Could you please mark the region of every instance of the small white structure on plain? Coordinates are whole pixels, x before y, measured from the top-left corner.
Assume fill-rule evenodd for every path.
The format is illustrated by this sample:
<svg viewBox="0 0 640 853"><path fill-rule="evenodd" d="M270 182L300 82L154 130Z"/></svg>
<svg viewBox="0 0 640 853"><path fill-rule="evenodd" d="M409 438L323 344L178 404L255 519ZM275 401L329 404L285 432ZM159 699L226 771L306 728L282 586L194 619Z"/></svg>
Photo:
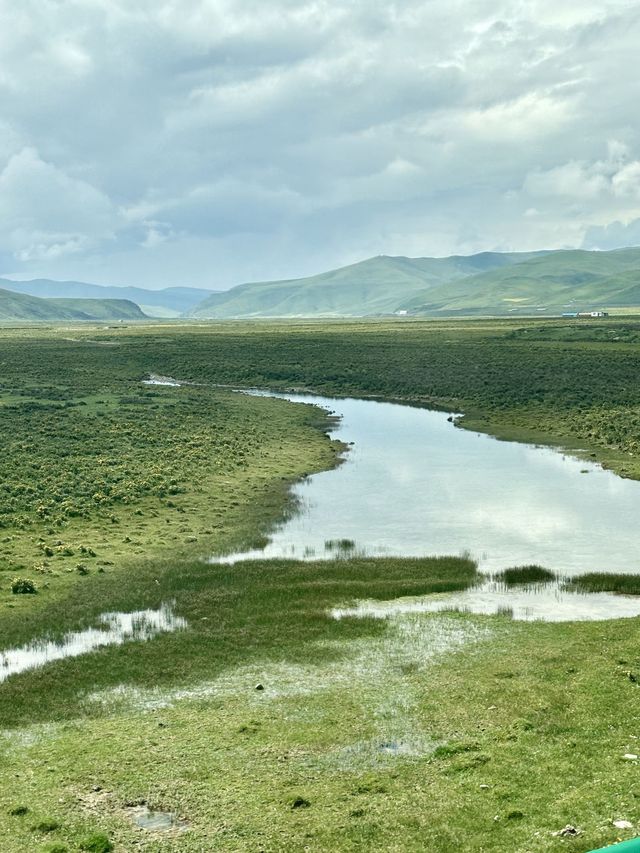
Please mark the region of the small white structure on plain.
<svg viewBox="0 0 640 853"><path fill-rule="evenodd" d="M632 829L633 825L630 821L623 819L613 820L613 826L619 829Z"/></svg>
<svg viewBox="0 0 640 853"><path fill-rule="evenodd" d="M638 758L638 754L627 753L623 755L623 759L628 760L637 760Z"/></svg>

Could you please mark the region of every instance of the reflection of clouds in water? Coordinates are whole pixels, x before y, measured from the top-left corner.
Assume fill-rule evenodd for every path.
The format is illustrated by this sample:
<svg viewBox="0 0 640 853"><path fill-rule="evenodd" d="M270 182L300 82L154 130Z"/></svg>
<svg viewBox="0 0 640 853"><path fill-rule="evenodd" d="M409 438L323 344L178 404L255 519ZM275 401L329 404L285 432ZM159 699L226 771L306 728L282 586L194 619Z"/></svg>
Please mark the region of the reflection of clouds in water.
<svg viewBox="0 0 640 853"><path fill-rule="evenodd" d="M495 440L489 436L455 428L444 413L365 400L333 400L307 396L303 402L316 402L345 415L332 436L354 444L346 454L344 463L334 470L317 474L295 487L294 496L303 501L300 511L275 531L265 552L251 552L251 556L309 555L324 556L324 540L350 538L369 553L405 556L457 554L464 550L483 559L483 570L536 562L564 573L595 570L637 571L640 541L637 520L640 503L640 483L619 478L588 461L574 459L554 450Z"/></svg>
<svg viewBox="0 0 640 853"><path fill-rule="evenodd" d="M183 618L175 615L169 605L164 604L157 610L146 610L127 613L116 612L102 614L98 620L102 627L67 633L60 641L35 640L24 646L0 651L0 683L12 675L42 666L51 662L85 654L102 647L121 644L128 641L146 641L161 633L185 629L188 625Z"/></svg>
<svg viewBox="0 0 640 853"><path fill-rule="evenodd" d="M517 621L545 621L556 622L579 621L599 621L615 618L632 618L640 615L640 597L618 595L611 593L580 593L563 590L556 584L524 586L515 588L497 588L496 584L487 581L483 587L456 593L400 598L386 601L362 600L351 606L333 608L329 613L334 619L341 619L346 617L391 619L410 614L432 614L455 610L468 613L489 615L502 613Z"/></svg>
<svg viewBox="0 0 640 853"><path fill-rule="evenodd" d="M486 531L493 530L514 539L522 539L526 541L536 541L544 537L566 533L574 528L576 520L573 512L560 509L557 505L552 507L535 506L530 502L526 504L517 504L510 506L485 504L472 510L468 519L479 528Z"/></svg>

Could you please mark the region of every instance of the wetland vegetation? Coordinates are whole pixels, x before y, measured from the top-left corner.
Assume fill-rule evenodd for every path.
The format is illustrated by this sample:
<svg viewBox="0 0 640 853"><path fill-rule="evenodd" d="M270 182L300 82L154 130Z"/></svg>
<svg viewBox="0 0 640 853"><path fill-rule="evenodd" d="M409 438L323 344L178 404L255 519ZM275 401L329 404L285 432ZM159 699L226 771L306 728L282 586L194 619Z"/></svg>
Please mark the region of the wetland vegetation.
<svg viewBox="0 0 640 853"><path fill-rule="evenodd" d="M164 325L129 328L4 329L0 336L0 651L100 626L102 613L127 613L169 605L188 629L159 634L147 642L124 642L8 677L0 686L0 763L0 847L9 851L80 850L442 850L585 851L635 833L614 826L616 820L640 821L640 789L637 783L638 628L636 618L584 623L517 623L505 615L405 614L393 619L331 619L330 608L367 599L387 600L470 586L478 581L476 564L468 557L410 559L353 557L332 562L252 561L240 565L206 564L202 556L257 545L286 511L288 487L296 479L336 464L341 447L328 436L330 416L314 408L233 393L227 386L312 389L326 393L395 399L465 413L461 424L500 435L568 447L629 477L640 477L639 321L611 319L597 325L556 321L400 322ZM584 589L635 593L637 577L575 578ZM167 832L141 829L132 816L142 808L176 816ZM142 379L154 373L198 383L179 387L143 386ZM15 579L34 582L38 594L14 594ZM555 834L569 823L580 831L573 839ZM534 583L536 566L518 576Z"/></svg>

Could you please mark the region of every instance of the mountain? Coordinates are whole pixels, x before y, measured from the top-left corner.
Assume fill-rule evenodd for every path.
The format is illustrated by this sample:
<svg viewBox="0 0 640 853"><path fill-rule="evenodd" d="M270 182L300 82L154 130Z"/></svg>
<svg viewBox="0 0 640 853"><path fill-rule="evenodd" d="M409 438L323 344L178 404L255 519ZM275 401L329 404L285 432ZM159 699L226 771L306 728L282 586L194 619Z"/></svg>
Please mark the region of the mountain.
<svg viewBox="0 0 640 853"><path fill-rule="evenodd" d="M142 320L146 317L136 304L128 300L94 299L47 299L0 289L0 322L16 322L106 321L129 320Z"/></svg>
<svg viewBox="0 0 640 853"><path fill-rule="evenodd" d="M39 279L28 281L14 281L0 278L0 287L15 292L43 298L108 299L129 300L137 304L148 317L177 317L187 312L215 291L186 287L172 287L159 290L150 290L134 287L105 286L73 281L56 281L45 279Z"/></svg>
<svg viewBox="0 0 640 853"><path fill-rule="evenodd" d="M140 320L147 319L147 316L135 302L125 299L97 299L50 298L43 300L53 306L85 314L88 319L109 321L118 320Z"/></svg>
<svg viewBox="0 0 640 853"><path fill-rule="evenodd" d="M447 258L415 258L379 256L342 268L307 278L282 281L242 284L228 291L213 294L190 312L190 316L216 318L248 317L359 316L394 313L407 300L431 287L490 270L511 266L521 260L536 257L533 253L518 254L482 253L474 256L454 256Z"/></svg>
<svg viewBox="0 0 640 853"><path fill-rule="evenodd" d="M640 247L606 252L571 250L556 251L522 261L510 267L483 273L426 290L407 299L400 307L412 314L480 314L557 313L615 307L634 307L640 305Z"/></svg>
<svg viewBox="0 0 640 853"><path fill-rule="evenodd" d="M640 306L640 247L609 251L557 250L528 253L490 253L442 258L414 258L381 256L307 278L242 284L225 292L214 293L190 311L189 316L204 318L375 316L399 313L413 315L507 315L533 313L557 313L607 308Z"/></svg>

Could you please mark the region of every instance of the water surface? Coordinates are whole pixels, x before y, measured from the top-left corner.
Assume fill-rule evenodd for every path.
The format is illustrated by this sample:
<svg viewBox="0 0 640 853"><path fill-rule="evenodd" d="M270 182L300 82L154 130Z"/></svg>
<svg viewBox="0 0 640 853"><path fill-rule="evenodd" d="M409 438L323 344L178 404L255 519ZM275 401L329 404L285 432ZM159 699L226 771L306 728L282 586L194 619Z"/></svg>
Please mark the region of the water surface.
<svg viewBox="0 0 640 853"><path fill-rule="evenodd" d="M312 395L274 394L294 402L317 404L340 416L332 436L350 445L342 466L310 476L293 488L297 512L273 531L266 548L214 559L229 562L253 558L323 559L350 555L411 557L465 554L477 560L486 582L464 592L397 603L362 602L352 615L385 615L379 609L430 611L455 608L478 613L509 612L519 619L599 619L640 614L640 598L603 593L584 594L563 590L563 578L593 571L640 573L640 482L623 479L597 465L548 448L501 440L455 427L453 416L421 408L357 399L335 399ZM557 572L559 581L533 587L508 588L491 580L491 575L511 566L538 564Z"/></svg>
<svg viewBox="0 0 640 853"><path fill-rule="evenodd" d="M478 560L480 570L490 574L515 565L541 564L564 576L591 571L640 572L640 482L621 478L591 462L576 459L552 449L504 441L456 427L445 413L402 405L355 399L336 399L307 395L277 395L296 402L314 403L341 415L332 436L351 445L340 467L311 476L295 486L293 492L299 511L273 531L266 549L228 556L229 561L250 557L288 557L318 559L335 556L337 543L343 540L354 545L353 551L369 555L422 556L467 553Z"/></svg>
<svg viewBox="0 0 640 853"><path fill-rule="evenodd" d="M187 628L186 620L174 614L167 604L156 610L144 610L127 613L113 612L103 614L99 617L100 627L66 633L60 641L41 639L16 648L0 651L0 683L11 675L35 668L56 660L82 655L101 647L121 644L128 641L146 641L161 633Z"/></svg>

